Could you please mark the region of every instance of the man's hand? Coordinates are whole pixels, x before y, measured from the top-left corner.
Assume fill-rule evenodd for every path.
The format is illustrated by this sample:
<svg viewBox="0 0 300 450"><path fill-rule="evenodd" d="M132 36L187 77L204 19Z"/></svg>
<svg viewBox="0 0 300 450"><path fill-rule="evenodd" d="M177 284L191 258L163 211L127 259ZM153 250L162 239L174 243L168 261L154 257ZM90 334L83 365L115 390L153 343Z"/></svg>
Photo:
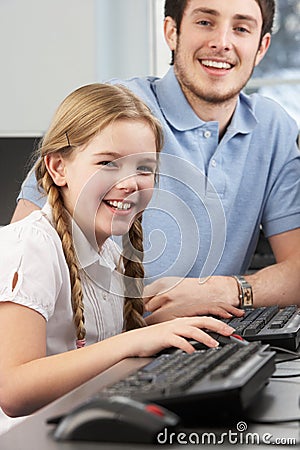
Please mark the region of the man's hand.
<svg viewBox="0 0 300 450"><path fill-rule="evenodd" d="M145 310L152 313L146 319L147 324L152 324L180 317L200 315L211 315L223 318L229 318L234 315L239 317L243 315L244 311L237 308L238 304L238 292L236 282L232 277L213 277L205 279L169 277L157 280L144 289L144 294ZM236 294L232 295L233 291Z"/></svg>

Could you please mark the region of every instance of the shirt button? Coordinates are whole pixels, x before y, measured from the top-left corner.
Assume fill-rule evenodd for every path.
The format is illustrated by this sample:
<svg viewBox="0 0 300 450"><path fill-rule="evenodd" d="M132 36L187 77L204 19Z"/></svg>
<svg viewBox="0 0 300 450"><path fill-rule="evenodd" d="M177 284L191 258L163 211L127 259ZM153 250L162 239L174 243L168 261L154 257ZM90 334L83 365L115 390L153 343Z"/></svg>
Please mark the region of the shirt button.
<svg viewBox="0 0 300 450"><path fill-rule="evenodd" d="M214 158L211 162L212 167L216 167L217 163L215 159Z"/></svg>
<svg viewBox="0 0 300 450"><path fill-rule="evenodd" d="M204 133L204 137L206 138L210 138L211 136L211 132L208 130L207 129Z"/></svg>

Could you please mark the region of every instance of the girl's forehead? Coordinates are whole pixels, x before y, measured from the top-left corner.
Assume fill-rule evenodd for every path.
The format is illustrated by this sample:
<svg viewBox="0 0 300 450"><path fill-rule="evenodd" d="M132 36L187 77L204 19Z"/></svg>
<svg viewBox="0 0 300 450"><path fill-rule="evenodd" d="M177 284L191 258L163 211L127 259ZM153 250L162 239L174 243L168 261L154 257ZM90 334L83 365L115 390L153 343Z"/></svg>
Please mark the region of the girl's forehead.
<svg viewBox="0 0 300 450"><path fill-rule="evenodd" d="M156 152L156 137L154 132L150 125L146 122L138 121L116 121L97 133L90 141L86 147L90 152L103 153L117 153L121 157L127 154L132 154L148 152Z"/></svg>

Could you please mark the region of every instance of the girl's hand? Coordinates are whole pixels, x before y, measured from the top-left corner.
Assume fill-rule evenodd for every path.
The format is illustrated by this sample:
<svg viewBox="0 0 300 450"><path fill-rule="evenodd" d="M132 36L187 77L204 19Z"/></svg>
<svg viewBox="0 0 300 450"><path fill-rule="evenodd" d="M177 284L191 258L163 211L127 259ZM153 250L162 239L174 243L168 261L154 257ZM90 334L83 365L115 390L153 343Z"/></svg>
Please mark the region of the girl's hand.
<svg viewBox="0 0 300 450"><path fill-rule="evenodd" d="M232 334L235 329L214 318L202 316L203 317L191 317L179 318L169 321L126 332L128 356L134 356L145 357L150 356L168 347L176 347L188 353L192 353L194 350L193 346L184 338L187 338L201 342L209 347L217 347L219 343L200 328L203 328L228 336Z"/></svg>

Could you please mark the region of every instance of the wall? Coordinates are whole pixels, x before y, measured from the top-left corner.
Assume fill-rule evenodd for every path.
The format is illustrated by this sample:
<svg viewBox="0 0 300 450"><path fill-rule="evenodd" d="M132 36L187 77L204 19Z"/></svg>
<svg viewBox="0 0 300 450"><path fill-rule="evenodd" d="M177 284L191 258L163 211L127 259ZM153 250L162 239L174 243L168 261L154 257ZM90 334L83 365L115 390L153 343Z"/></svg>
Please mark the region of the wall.
<svg viewBox="0 0 300 450"><path fill-rule="evenodd" d="M73 89L85 83L107 80L112 77L126 77L134 75L145 75L153 71L152 41L153 37L152 26L149 19L155 0L0 0L0 53L1 57L0 96L0 136L34 136L42 134L46 128L58 103Z"/></svg>
<svg viewBox="0 0 300 450"><path fill-rule="evenodd" d="M97 45L96 54L97 74L98 80L105 81L113 77L124 78L135 76L146 76L155 72L155 56L153 50L155 36L154 35L154 25L152 21L156 0L99 0L95 2L96 8L96 18L97 22L96 31L96 39Z"/></svg>
<svg viewBox="0 0 300 450"><path fill-rule="evenodd" d="M0 0L0 53L1 57L0 96L1 100L0 109L0 134L12 136L41 134L47 126L56 106L69 91L81 84L95 80L95 24L94 20L95 8L93 0L25 0Z"/></svg>

